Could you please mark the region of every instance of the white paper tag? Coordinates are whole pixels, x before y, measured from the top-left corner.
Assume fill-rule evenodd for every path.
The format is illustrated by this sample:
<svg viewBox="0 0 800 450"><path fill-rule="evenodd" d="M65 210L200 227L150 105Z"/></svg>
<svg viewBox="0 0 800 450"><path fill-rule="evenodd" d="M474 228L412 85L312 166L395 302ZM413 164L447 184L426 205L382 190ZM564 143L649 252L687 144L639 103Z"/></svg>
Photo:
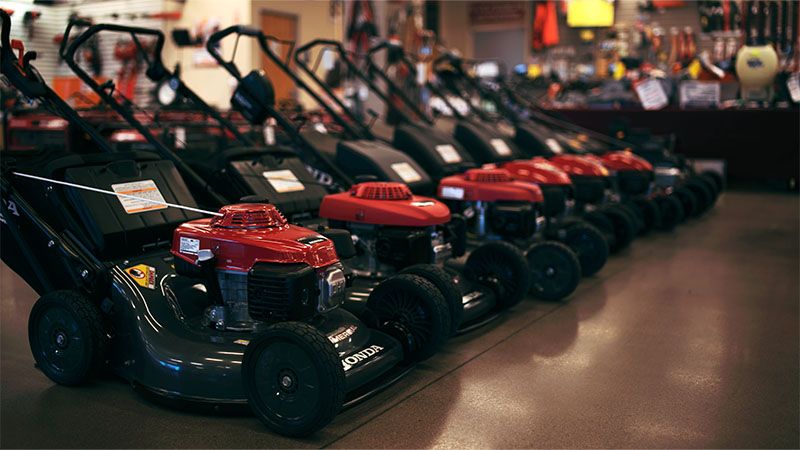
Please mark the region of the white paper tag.
<svg viewBox="0 0 800 450"><path fill-rule="evenodd" d="M556 139L552 138L546 138L545 143L551 151L552 151L557 154L559 154L563 153L563 149L562 148Z"/></svg>
<svg viewBox="0 0 800 450"><path fill-rule="evenodd" d="M198 239L191 238L185 237L180 237L179 248L180 253L195 255L199 252L200 242Z"/></svg>
<svg viewBox="0 0 800 450"><path fill-rule="evenodd" d="M444 161L444 162L449 164L453 163L457 163L462 161L461 157L453 145L448 144L435 145L435 150L437 151Z"/></svg>
<svg viewBox="0 0 800 450"><path fill-rule="evenodd" d="M291 170L285 169L286 170L267 171L263 172L263 175L277 192L281 193L301 191L305 189L304 185L300 182Z"/></svg>
<svg viewBox="0 0 800 450"><path fill-rule="evenodd" d="M667 106L669 102L668 98L660 82L654 79L649 79L635 85L635 90L645 110L655 110L663 108Z"/></svg>
<svg viewBox="0 0 800 450"><path fill-rule="evenodd" d="M186 129L183 127L176 127L174 131L174 141L175 139L174 147L177 149L186 149Z"/></svg>
<svg viewBox="0 0 800 450"><path fill-rule="evenodd" d="M424 85L427 78L427 71L426 64L422 62L416 63L416 83L421 86Z"/></svg>
<svg viewBox="0 0 800 450"><path fill-rule="evenodd" d="M691 107L700 107L705 108L712 107L716 107L720 104L721 92L721 87L720 82L687 80L680 83L679 88L680 108Z"/></svg>
<svg viewBox="0 0 800 450"><path fill-rule="evenodd" d="M494 149L497 154L501 156L509 156L512 152L510 148L504 140L499 138L491 139L490 143Z"/></svg>
<svg viewBox="0 0 800 450"><path fill-rule="evenodd" d="M448 186L444 186L441 188L440 197L443 198L450 199L463 200L465 192L463 188L454 187Z"/></svg>
<svg viewBox="0 0 800 450"><path fill-rule="evenodd" d="M794 73L787 79L787 87L791 97L792 101L796 103L800 103L800 73Z"/></svg>
<svg viewBox="0 0 800 450"><path fill-rule="evenodd" d="M168 207L163 204L165 200L153 180L143 180L134 182L115 184L111 186L115 193L136 197L136 199L128 197L117 197L127 214L132 214L156 210L166 209ZM163 203L161 204L152 201Z"/></svg>
<svg viewBox="0 0 800 450"><path fill-rule="evenodd" d="M421 175L409 164L406 162L402 162L398 163L395 163L390 166L404 182L409 183L419 181L422 179Z"/></svg>
<svg viewBox="0 0 800 450"><path fill-rule="evenodd" d="M315 130L316 131L323 134L327 134L327 130L325 126L322 122L315 122L313 126Z"/></svg>
<svg viewBox="0 0 800 450"><path fill-rule="evenodd" d="M268 124L264 126L263 133L264 134L263 138L266 145L275 145L275 130L274 125Z"/></svg>
<svg viewBox="0 0 800 450"><path fill-rule="evenodd" d="M336 56L332 50L326 49L323 52L321 59L321 66L326 70L332 70L335 66L335 58Z"/></svg>

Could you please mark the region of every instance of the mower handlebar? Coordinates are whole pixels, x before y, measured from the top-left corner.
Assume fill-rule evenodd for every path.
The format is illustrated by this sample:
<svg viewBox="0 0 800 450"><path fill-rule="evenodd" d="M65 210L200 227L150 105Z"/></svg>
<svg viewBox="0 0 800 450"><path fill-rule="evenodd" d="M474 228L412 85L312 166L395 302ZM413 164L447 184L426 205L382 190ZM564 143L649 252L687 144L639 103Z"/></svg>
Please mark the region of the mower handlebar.
<svg viewBox="0 0 800 450"><path fill-rule="evenodd" d="M165 43L165 35L159 30L140 27L135 27L112 24L99 24L92 25L80 34L74 40L61 55L71 68L76 71L86 72L79 68L74 59L76 51L93 36L103 31L107 31L130 34L140 51L142 50L141 45L136 37L137 35L152 36L156 36L156 41L153 51L155 61L152 62L148 61L149 65L157 65L160 61L161 54ZM79 24L81 19L75 21L71 21L66 30L61 44L62 48L67 44L72 26Z"/></svg>
<svg viewBox="0 0 800 450"><path fill-rule="evenodd" d="M315 39L297 48L294 55L295 61L299 62L299 58L303 57L311 48L318 46L328 46L333 47L342 55L346 55L346 51L342 45L341 42L333 40L327 39Z"/></svg>
<svg viewBox="0 0 800 450"><path fill-rule="evenodd" d="M11 51L10 46L10 35L11 19L9 14L4 10L0 9L0 16L2 23L2 28L0 31L0 46L3 52Z"/></svg>

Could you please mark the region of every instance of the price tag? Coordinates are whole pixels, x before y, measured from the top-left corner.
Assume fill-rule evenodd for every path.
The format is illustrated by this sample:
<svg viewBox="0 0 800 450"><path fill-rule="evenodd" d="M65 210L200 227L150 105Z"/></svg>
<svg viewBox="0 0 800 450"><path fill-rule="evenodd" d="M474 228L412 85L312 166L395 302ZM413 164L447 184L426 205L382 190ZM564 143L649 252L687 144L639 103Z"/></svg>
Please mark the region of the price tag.
<svg viewBox="0 0 800 450"><path fill-rule="evenodd" d="M269 118L266 124L263 129L263 135L264 141L266 145L274 145L276 141L275 136L275 118Z"/></svg>
<svg viewBox="0 0 800 450"><path fill-rule="evenodd" d="M493 138L495 139L491 139L490 143L494 149L497 154L501 156L508 156L512 154L511 148L507 144L503 139L497 138Z"/></svg>
<svg viewBox="0 0 800 450"><path fill-rule="evenodd" d="M416 64L416 80L417 84L421 86L424 85L427 78L427 68L425 63L421 62Z"/></svg>
<svg viewBox="0 0 800 450"><path fill-rule="evenodd" d="M545 143L550 150L557 154L559 154L563 153L563 149L562 148L556 139L552 138L546 138Z"/></svg>
<svg viewBox="0 0 800 450"><path fill-rule="evenodd" d="M450 144L435 145L437 146L435 148L444 161L444 162L449 164L461 162L462 158L454 147Z"/></svg>
<svg viewBox="0 0 800 450"><path fill-rule="evenodd" d="M721 87L719 82L699 81L685 81L680 84L679 88L680 108L691 107L715 108L720 105Z"/></svg>
<svg viewBox="0 0 800 450"><path fill-rule="evenodd" d="M174 131L174 141L175 139L174 147L177 149L186 149L186 129L183 127L176 127Z"/></svg>
<svg viewBox="0 0 800 450"><path fill-rule="evenodd" d="M402 162L398 163L395 163L390 166L405 183L410 183L418 181L422 179L421 175L409 164L406 162Z"/></svg>
<svg viewBox="0 0 800 450"><path fill-rule="evenodd" d="M286 169L284 170L266 171L262 174L278 193L283 193L301 191L305 189L304 185L300 182L291 170Z"/></svg>
<svg viewBox="0 0 800 450"><path fill-rule="evenodd" d="M153 180L144 180L135 182L115 184L111 185L113 192L138 198L124 197L117 197L127 214L132 214L157 210L166 209L165 200Z"/></svg>
<svg viewBox="0 0 800 450"><path fill-rule="evenodd" d="M796 103L800 103L800 73L794 73L787 79L787 85L792 101Z"/></svg>
<svg viewBox="0 0 800 450"><path fill-rule="evenodd" d="M324 69L328 71L334 69L335 65L335 55L332 50L325 49L323 53L321 60L321 64Z"/></svg>
<svg viewBox="0 0 800 450"><path fill-rule="evenodd" d="M654 79L649 79L635 84L635 90L645 110L656 110L664 108L669 104L669 100L660 82Z"/></svg>
<svg viewBox="0 0 800 450"><path fill-rule="evenodd" d="M327 134L327 130L325 126L322 122L316 122L313 126L315 130L316 131L323 134Z"/></svg>

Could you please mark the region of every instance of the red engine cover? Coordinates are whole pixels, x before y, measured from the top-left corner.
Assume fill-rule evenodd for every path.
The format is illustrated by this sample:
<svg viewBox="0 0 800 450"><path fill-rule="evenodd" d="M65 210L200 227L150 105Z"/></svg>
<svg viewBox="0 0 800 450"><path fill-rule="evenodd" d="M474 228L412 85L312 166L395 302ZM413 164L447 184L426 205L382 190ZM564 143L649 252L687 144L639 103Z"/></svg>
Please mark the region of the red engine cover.
<svg viewBox="0 0 800 450"><path fill-rule="evenodd" d="M328 195L324 197L320 207L319 215L330 220L392 226L415 227L423 227L447 223L451 220L450 212L446 205L432 198L413 195L405 184L396 182L365 182L353 186L349 192Z"/></svg>
<svg viewBox="0 0 800 450"><path fill-rule="evenodd" d="M509 201L542 202L543 196L540 188L536 185L529 182L516 181L508 171L504 169L479 168L481 169L471 169L462 174L446 177L440 181L437 193L440 198L447 199L469 201Z"/></svg>
<svg viewBox="0 0 800 450"><path fill-rule="evenodd" d="M324 267L339 261L333 242L317 233L308 229L289 224L276 208L270 204L237 204L225 206L219 210L222 215L209 219L200 219L184 223L174 231L171 254L192 264L196 263L198 249L211 249L217 259L217 268L225 270L249 271L256 262L291 263L305 263L314 268Z"/></svg>
<svg viewBox="0 0 800 450"><path fill-rule="evenodd" d="M605 177L609 175L608 170L598 161L596 157L583 155L558 155L548 159L551 163L563 171L572 176L588 176Z"/></svg>
<svg viewBox="0 0 800 450"><path fill-rule="evenodd" d="M530 160L519 160L506 163L502 165L502 168L507 170L512 174L515 179L545 185L570 185L571 181L568 174L549 162L545 158L537 157Z"/></svg>
<svg viewBox="0 0 800 450"><path fill-rule="evenodd" d="M616 171L653 171L653 166L646 160L628 151L615 151L606 153L598 158L606 168Z"/></svg>

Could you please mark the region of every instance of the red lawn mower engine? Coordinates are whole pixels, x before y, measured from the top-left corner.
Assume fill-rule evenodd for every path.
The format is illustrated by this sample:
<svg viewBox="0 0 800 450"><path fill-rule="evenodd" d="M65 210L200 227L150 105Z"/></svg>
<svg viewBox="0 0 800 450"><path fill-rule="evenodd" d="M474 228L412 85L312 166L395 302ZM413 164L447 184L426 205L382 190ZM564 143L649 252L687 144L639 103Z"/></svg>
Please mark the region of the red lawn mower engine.
<svg viewBox="0 0 800 450"><path fill-rule="evenodd" d="M520 239L529 238L538 231L544 220L541 210L544 199L541 189L535 184L515 180L506 169L481 168L471 169L462 174L447 177L441 180L438 189L438 196L452 204L456 211L462 211L467 220L470 231L479 238L490 237Z"/></svg>
<svg viewBox="0 0 800 450"><path fill-rule="evenodd" d="M464 244L460 244L458 226L451 224L451 214L446 205L434 199L413 195L407 185L397 182L363 182L352 186L348 192L329 195L324 198L320 207L320 216L328 219L333 227L347 229L353 234L358 252L350 263L356 275L370 277L382 278L408 266L423 263L439 264L454 256L459 256L464 253Z"/></svg>
<svg viewBox="0 0 800 450"><path fill-rule="evenodd" d="M214 304L205 310L204 323L220 330L254 330L259 323L304 319L337 307L343 302L346 284L345 274L332 241L316 232L290 224L272 204L235 204L220 208L221 216L187 222L178 227L174 233L171 253L175 256L176 272L185 276L204 279Z"/></svg>

